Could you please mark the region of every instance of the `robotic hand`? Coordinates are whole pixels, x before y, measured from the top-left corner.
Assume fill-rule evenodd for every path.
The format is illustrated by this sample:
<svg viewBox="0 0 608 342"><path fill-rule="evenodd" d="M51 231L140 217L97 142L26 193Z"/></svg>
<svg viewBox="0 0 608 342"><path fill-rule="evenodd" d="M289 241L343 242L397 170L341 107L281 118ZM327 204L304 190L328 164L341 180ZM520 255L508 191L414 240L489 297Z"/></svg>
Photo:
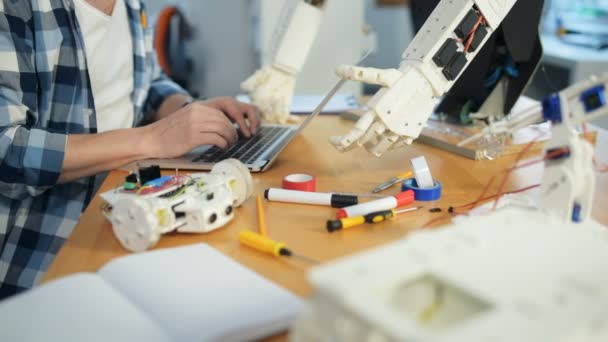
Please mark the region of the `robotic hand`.
<svg viewBox="0 0 608 342"><path fill-rule="evenodd" d="M283 124L294 120L290 113L289 109L294 91L296 78L297 74L287 70L283 69L276 65L271 65L264 67L256 72L245 81L241 85L242 90L248 93L254 105L256 105L262 114L264 120L270 122Z"/></svg>
<svg viewBox="0 0 608 342"><path fill-rule="evenodd" d="M390 149L410 144L419 136L439 99L446 94L460 77L512 9L517 0L443 0L437 6L422 28L402 56L403 60L399 68L384 70L351 66L339 66L336 72L340 78L378 85L382 87L368 104L369 110L346 135L330 138L331 144L341 151L346 151L359 146L363 146L374 155L380 156Z"/></svg>
<svg viewBox="0 0 608 342"><path fill-rule="evenodd" d="M291 0L286 2L280 19L275 31L272 43L273 59L271 63L263 67L241 84L242 90L248 93L252 101L260 110L264 120L273 123L285 123L289 121L299 121L290 115L289 109L294 92L296 77L302 68L311 49L321 24L323 8L325 1L317 0Z"/></svg>
<svg viewBox="0 0 608 342"><path fill-rule="evenodd" d="M379 156L390 149L410 144L421 132L428 117L433 110L434 104L434 91L422 74L412 67L406 66L403 70L391 69L386 70L342 65L336 70L338 76L345 79L379 85L383 87L368 103L369 110L357 123L354 129L344 136L331 137L330 141L339 151L346 151L358 146L363 146L372 154ZM412 84L418 85L415 89L410 89Z"/></svg>

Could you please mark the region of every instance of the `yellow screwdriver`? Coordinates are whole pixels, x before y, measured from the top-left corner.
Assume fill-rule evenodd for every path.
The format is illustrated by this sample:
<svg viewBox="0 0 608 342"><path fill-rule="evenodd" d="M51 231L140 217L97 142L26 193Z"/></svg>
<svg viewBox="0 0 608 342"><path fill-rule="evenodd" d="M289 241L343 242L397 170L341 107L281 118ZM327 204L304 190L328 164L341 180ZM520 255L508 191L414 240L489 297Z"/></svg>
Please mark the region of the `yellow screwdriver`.
<svg viewBox="0 0 608 342"><path fill-rule="evenodd" d="M361 225L367 223L372 223L374 224L383 222L393 218L398 215L410 212L417 211L424 207L413 207L409 208L400 210L395 210L395 209L376 212L361 216L349 217L338 220L329 220L327 223L327 231L330 233L344 229L346 229Z"/></svg>
<svg viewBox="0 0 608 342"><path fill-rule="evenodd" d="M320 262L294 253L289 249L288 249L284 243L275 241L269 238L248 230L244 230L239 233L239 242L242 244L261 252L275 256L280 256L297 258L311 264L317 264Z"/></svg>
<svg viewBox="0 0 608 342"><path fill-rule="evenodd" d="M409 171L410 172L407 172L392 178L384 183L381 184L372 190L372 193L378 193L387 189L400 182L412 177L413 176L413 172Z"/></svg>

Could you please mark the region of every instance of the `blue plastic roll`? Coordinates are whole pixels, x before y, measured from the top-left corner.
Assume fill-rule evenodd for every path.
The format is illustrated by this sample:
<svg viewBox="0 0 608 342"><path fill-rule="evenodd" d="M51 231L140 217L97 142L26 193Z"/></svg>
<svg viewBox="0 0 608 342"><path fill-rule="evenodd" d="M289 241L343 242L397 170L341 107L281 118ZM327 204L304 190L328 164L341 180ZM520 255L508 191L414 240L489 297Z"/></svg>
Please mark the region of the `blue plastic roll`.
<svg viewBox="0 0 608 342"><path fill-rule="evenodd" d="M411 178L403 181L402 186L402 191L412 190L414 192L416 201L434 201L440 199L442 194L442 186L440 182L434 179L434 186L431 188L422 189L424 188L419 188L415 178Z"/></svg>

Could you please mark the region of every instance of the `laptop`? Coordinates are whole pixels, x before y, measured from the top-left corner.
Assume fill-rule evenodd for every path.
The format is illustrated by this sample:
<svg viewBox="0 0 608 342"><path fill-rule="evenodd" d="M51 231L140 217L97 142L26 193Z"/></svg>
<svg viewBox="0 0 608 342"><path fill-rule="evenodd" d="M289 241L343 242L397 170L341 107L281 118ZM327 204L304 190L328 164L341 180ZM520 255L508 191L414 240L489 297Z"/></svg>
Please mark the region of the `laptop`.
<svg viewBox="0 0 608 342"><path fill-rule="evenodd" d="M223 150L215 146L204 145L179 158L165 159L150 159L138 162L140 166L146 166L157 165L164 169L211 170L214 164L223 160L231 158L238 159L246 165L251 172L264 172L271 166L278 156L296 136L305 129L314 118L321 113L324 108L346 81L342 78L332 89L309 116L299 125L287 125L265 124L261 125L256 135L247 139L241 136L238 142L227 150ZM369 56L367 52L357 64L358 66Z"/></svg>
<svg viewBox="0 0 608 342"><path fill-rule="evenodd" d="M151 159L140 161L138 165L143 166L157 165L164 169L211 170L214 164L223 160L230 158L238 159L246 165L251 172L264 172L271 166L278 156L296 136L305 129L314 118L321 113L324 107L343 84L346 80L340 80L309 116L299 125L262 124L256 135L250 138L239 137L238 142L227 150L223 150L215 146L209 145L200 146L182 157L167 159Z"/></svg>

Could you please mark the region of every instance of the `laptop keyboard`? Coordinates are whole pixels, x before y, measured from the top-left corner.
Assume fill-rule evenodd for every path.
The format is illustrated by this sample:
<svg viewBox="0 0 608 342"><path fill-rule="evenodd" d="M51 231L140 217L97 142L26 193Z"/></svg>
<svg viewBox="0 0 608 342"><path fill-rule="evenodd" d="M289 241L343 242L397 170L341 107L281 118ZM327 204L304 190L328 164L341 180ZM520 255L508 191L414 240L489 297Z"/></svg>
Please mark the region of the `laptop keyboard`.
<svg viewBox="0 0 608 342"><path fill-rule="evenodd" d="M192 162L216 163L225 159L232 158L239 159L243 164L248 164L252 163L265 152L266 152L268 147L274 143L278 137L290 128L277 126L263 126L258 129L258 133L254 136L248 139L239 135L239 141L226 151L214 146L192 160Z"/></svg>

